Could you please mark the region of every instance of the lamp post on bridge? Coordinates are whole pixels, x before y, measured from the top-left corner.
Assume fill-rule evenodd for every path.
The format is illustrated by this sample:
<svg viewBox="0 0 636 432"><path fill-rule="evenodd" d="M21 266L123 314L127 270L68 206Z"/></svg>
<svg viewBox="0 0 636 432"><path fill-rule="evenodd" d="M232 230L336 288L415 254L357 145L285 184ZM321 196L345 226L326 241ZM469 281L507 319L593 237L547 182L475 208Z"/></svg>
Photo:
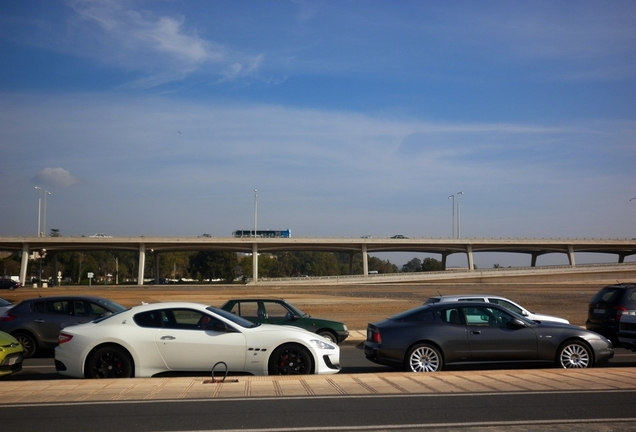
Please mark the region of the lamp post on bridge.
<svg viewBox="0 0 636 432"><path fill-rule="evenodd" d="M47 235L46 232L47 211L47 195L51 195L51 192L44 190L43 214L42 231L42 237L44 237Z"/></svg>
<svg viewBox="0 0 636 432"><path fill-rule="evenodd" d="M460 209L460 204L459 195L463 195L464 193L465 192L461 191L456 194L457 196L457 224L458 228L457 233L457 238L461 238L461 228Z"/></svg>
<svg viewBox="0 0 636 432"><path fill-rule="evenodd" d="M52 193L38 186L36 186L33 188L39 191L38 208L38 237L44 237L46 230L46 196Z"/></svg>
<svg viewBox="0 0 636 432"><path fill-rule="evenodd" d="M34 189L39 190L38 207L38 221L37 234L39 238L41 235L41 210L42 194L42 190L39 186L35 186Z"/></svg>
<svg viewBox="0 0 636 432"><path fill-rule="evenodd" d="M455 204L454 199L455 195L451 195L447 198L452 200L452 238L455 238Z"/></svg>
<svg viewBox="0 0 636 432"><path fill-rule="evenodd" d="M257 235L257 189L254 189L254 236L256 239Z"/></svg>
<svg viewBox="0 0 636 432"><path fill-rule="evenodd" d="M630 202L636 200L636 197L632 198L631 197Z"/></svg>

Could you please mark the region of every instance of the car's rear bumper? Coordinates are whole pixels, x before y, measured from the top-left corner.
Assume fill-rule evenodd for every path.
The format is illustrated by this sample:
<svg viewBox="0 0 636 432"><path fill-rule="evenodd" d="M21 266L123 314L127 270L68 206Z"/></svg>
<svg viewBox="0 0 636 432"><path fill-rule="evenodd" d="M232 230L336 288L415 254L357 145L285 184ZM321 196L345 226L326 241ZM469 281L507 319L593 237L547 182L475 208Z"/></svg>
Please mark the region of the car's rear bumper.
<svg viewBox="0 0 636 432"><path fill-rule="evenodd" d="M630 323L628 324L621 324L621 328L618 334L619 343L621 347L635 351L636 351L636 323Z"/></svg>
<svg viewBox="0 0 636 432"><path fill-rule="evenodd" d="M344 330L346 331L341 331L337 332L337 342L338 344L342 342L348 338L350 333L349 332L348 330Z"/></svg>
<svg viewBox="0 0 636 432"><path fill-rule="evenodd" d="M403 367L402 366L401 362L394 359L383 356L381 350L377 344L365 340L364 345L364 351L366 359L370 361L381 365L399 368Z"/></svg>

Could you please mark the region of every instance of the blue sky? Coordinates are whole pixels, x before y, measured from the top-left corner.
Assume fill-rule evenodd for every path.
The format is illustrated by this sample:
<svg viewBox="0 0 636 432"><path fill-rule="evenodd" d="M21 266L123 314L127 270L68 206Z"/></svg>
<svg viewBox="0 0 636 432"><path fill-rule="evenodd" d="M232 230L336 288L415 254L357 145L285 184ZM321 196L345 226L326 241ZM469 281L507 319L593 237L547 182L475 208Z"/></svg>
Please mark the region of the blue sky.
<svg viewBox="0 0 636 432"><path fill-rule="evenodd" d="M38 186L51 192L47 197L47 231L55 227L68 236L102 232L119 236L194 236L204 233L222 237L254 225L254 189L258 189L258 228L290 228L294 236L379 237L401 234L411 237L452 237L452 196L461 190L461 237L636 238L636 138L636 3L632 1L164 1L4 0L0 8L0 235L37 235Z"/></svg>

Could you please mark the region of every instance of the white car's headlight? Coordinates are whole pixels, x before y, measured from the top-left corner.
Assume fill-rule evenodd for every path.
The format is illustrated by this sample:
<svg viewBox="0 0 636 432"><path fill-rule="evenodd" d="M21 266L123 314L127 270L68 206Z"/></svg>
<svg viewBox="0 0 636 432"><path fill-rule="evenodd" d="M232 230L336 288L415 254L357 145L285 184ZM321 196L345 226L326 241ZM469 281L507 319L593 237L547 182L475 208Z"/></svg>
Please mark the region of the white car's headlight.
<svg viewBox="0 0 636 432"><path fill-rule="evenodd" d="M335 350L336 348L335 346L324 341L316 339L311 339L310 342L320 349Z"/></svg>

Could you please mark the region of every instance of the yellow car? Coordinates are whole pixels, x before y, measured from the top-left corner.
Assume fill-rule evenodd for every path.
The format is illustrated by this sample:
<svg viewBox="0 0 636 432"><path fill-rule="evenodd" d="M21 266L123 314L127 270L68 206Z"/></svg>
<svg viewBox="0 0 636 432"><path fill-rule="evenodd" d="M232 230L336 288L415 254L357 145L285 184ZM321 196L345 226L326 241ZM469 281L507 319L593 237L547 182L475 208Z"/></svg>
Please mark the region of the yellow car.
<svg viewBox="0 0 636 432"><path fill-rule="evenodd" d="M18 372L22 371L23 351L23 347L14 337L4 332L0 332L0 377L6 376Z"/></svg>

